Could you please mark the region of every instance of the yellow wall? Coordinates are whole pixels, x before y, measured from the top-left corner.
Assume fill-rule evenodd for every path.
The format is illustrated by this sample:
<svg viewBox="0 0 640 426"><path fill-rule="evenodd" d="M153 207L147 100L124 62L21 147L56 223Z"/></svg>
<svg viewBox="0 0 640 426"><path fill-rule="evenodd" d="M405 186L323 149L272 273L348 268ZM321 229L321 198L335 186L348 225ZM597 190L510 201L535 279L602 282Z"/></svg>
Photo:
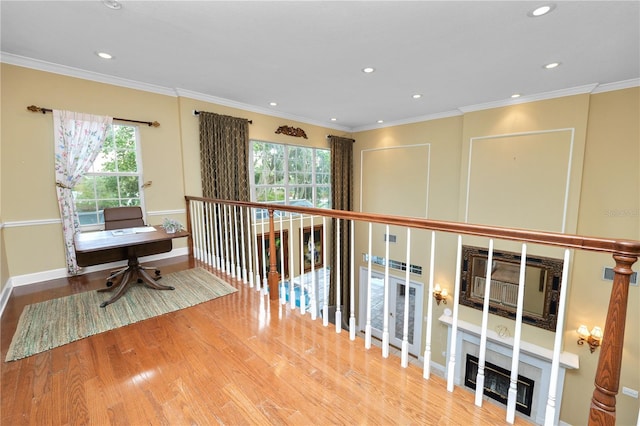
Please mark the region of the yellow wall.
<svg viewBox="0 0 640 426"><path fill-rule="evenodd" d="M420 179L412 186L395 188L408 203L412 203L416 192L428 190L429 219L465 221L467 192L466 188L471 139L502 140L503 135L512 135L508 142L518 143L522 133L538 135L541 146L551 155L567 157L566 143L568 136L572 139L571 165L569 169L569 189L567 193L566 232L605 237L639 239L639 216L640 182L638 171L640 156L639 115L639 88L635 88L592 95L580 95L466 113L462 116L415 124L357 133L354 158L360 163L361 153L385 147L399 147L425 143L431 143L429 187L425 187ZM602 267L614 265L610 256L575 252L568 294L568 313L565 322L565 350L580 355L580 370L568 372L562 404L561 420L576 425L586 423L598 355L576 345L576 329L582 322L591 327L605 324L606 305L601 302L610 298L611 282L601 281ZM621 386L639 389L638 306L638 287L631 287ZM435 280L452 293L455 271L455 242L452 236L436 234L437 242ZM519 226L536 229L558 226L557 216L565 210L545 204L530 206L532 216L520 219ZM424 274L410 279L427 284L430 236L419 232L412 238L412 263L423 266ZM618 398L617 415L619 424L634 424L637 416L637 400L620 394ZM522 333L526 340L552 349L554 333L525 325ZM547 170L540 170L538 177L525 185L534 185L522 191L527 195L539 190L538 185L554 187L567 181L558 173L550 182ZM446 328L436 324L433 334L432 355L435 362L445 364L441 353L446 347ZM381 168L367 168L366 164L356 164L357 189L366 186L371 174L385 174ZM476 187L476 208L483 212L492 210L495 205L485 203L501 201L500 197L491 197ZM543 256L562 258L561 250L530 245L529 252ZM513 336L514 322L491 315L488 328L505 327ZM384 256L383 229L374 230L373 254ZM405 237L400 235L389 256L394 259L404 259ZM461 306L460 318L477 323L481 320L481 312ZM508 198L500 208L509 208L509 201L520 204L527 202L510 190ZM463 244L487 246L486 239L464 237ZM502 242L495 249L519 251L519 245ZM367 252L367 240L357 242L356 254ZM497 182L486 190L501 193L501 184ZM403 166L389 165L392 169L387 175L392 176ZM435 306L436 319L446 306ZM367 197L373 191L362 189L362 196ZM493 167L490 158L482 166ZM406 211L414 211L411 204L407 204ZM364 205L377 205L365 200ZM358 267L367 265L360 260ZM538 151L534 155L543 160ZM528 154L523 149L518 155ZM371 180L382 180L379 175ZM402 211L402 205L393 208Z"/></svg>
<svg viewBox="0 0 640 426"><path fill-rule="evenodd" d="M61 231L53 181L52 116L26 112L26 106L32 105L161 122L160 128L141 127L144 180L154 182L145 192L146 211L159 213L148 217L150 223L160 223L163 211L184 210L184 195L201 195L198 131L198 119L191 114L194 109L251 118L250 138L260 140L327 147L326 135L343 133L326 128L218 105L195 97L163 95L1 64L2 111L0 156L0 218L5 223L21 223L25 226L10 226L0 230L0 279L3 286L9 277L64 268ZM393 148L397 158L402 159L408 146L429 146L428 185L422 172L415 184L398 187L395 199L407 199L406 211L415 212L415 194L428 201L429 219L458 221L464 209L468 151L471 138L529 131L568 128L575 128L574 163L567 221L568 232L599 236L640 239L638 214L640 194L638 168L640 157L638 122L640 89L634 88L592 95L581 95L468 113L452 117L358 133L354 134L355 181L354 206L359 207L362 196L370 197L367 174L381 168L379 158L363 168L361 153ZM611 283L600 280L602 266L613 266L609 257L577 252L574 261L565 336L565 350L580 354L581 369L568 373L560 419L573 424L584 424L591 396L598 351L593 355L575 344L575 329L580 323L604 325L606 312L601 300L608 300ZM639 389L638 287L631 287L621 386ZM436 282L452 291L455 266L455 237L437 234ZM412 238L412 263L423 265L425 274L412 280L426 282L430 232L417 233ZM637 401L621 394L618 398L618 420L620 424L634 423L637 415ZM446 329L436 324L432 341L434 361L444 366L442 351L446 348ZM549 347L552 333L526 326L527 338ZM300 127L307 131L308 140L273 133L281 125ZM405 235L400 233L392 258L403 259ZM382 230L376 230L374 254L383 254ZM366 241L358 239L356 246L357 260L367 251ZM469 309L460 309L463 316L475 318L478 314ZM436 306L437 318L451 304ZM511 323L495 318L493 325ZM403 211L403 205L396 205L396 211ZM46 222L32 225L27 221Z"/></svg>

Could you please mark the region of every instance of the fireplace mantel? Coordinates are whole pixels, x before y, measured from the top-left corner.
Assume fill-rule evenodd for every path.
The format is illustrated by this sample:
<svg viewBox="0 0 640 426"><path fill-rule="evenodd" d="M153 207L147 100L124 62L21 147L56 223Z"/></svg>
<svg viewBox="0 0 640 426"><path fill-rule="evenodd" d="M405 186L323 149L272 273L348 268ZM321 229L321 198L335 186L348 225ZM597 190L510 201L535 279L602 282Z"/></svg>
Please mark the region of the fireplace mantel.
<svg viewBox="0 0 640 426"><path fill-rule="evenodd" d="M523 353L550 363L553 357L553 351L548 349L525 341L521 341L520 346L521 355ZM579 358L577 354L564 351L560 355L560 366L566 369L579 369ZM488 341L492 341L509 348L513 349L513 338L500 336L493 330L487 330L487 337ZM462 330L476 336L481 336L481 327L471 323L462 320L458 320L458 330ZM450 327L453 321L452 317L443 314L438 320Z"/></svg>
<svg viewBox="0 0 640 426"><path fill-rule="evenodd" d="M551 367L554 351L529 342L520 341L519 373L528 371L533 373L528 376L535 380L533 411L528 419L538 424L543 424L551 374ZM457 321L457 330L454 381L457 386L464 386L465 362L467 353L477 352L479 347L481 327L462 320ZM493 330L487 330L487 361L509 370L511 369L510 359L513 352L513 338L501 336ZM561 352L560 357L557 385L556 416L554 424L558 424L565 374L566 369L579 369L579 356L569 352ZM447 361L451 356L450 352L453 318L449 315L442 315L438 320L448 327Z"/></svg>

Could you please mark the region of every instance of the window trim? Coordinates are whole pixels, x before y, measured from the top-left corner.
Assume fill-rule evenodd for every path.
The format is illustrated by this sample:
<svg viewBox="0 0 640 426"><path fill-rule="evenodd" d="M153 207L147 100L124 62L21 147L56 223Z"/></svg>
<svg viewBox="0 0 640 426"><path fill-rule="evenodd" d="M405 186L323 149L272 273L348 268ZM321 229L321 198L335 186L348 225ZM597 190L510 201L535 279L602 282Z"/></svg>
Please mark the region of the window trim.
<svg viewBox="0 0 640 426"><path fill-rule="evenodd" d="M134 129L136 161L137 172L119 172L115 173L111 172L106 173L88 172L82 176L137 176L138 178L140 205L142 211L144 223L147 223L147 216L144 193L144 180L143 171L142 152L140 138L140 129L138 125L134 124L116 122L114 120L113 125L130 127ZM100 223L87 225L79 225L79 230L82 232L99 231L104 230L104 222ZM118 199L121 200L120 188L118 188ZM76 201L74 197L74 208Z"/></svg>

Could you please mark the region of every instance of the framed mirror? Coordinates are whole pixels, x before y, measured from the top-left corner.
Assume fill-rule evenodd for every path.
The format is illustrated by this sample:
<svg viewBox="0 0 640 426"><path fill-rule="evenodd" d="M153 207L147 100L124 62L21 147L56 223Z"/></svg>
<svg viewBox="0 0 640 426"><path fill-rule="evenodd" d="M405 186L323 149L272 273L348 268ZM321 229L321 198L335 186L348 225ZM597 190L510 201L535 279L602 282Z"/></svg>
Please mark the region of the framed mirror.
<svg viewBox="0 0 640 426"><path fill-rule="evenodd" d="M523 309L523 323L528 324L548 330L555 331L557 319L563 262L559 259L541 257L537 256L527 256L525 275L525 287ZM516 314L520 268L520 255L516 253L494 250L491 268L491 280L489 312L504 317L515 319ZM462 246L462 253L460 300L460 304L482 310L484 298L488 257L488 250L482 248L470 246Z"/></svg>

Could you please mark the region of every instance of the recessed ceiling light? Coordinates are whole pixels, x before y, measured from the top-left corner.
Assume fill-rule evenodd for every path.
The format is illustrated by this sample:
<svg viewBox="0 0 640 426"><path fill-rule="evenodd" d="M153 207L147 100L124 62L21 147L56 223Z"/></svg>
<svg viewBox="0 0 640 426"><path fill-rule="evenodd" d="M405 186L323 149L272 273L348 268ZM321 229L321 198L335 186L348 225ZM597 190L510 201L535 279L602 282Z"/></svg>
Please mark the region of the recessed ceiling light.
<svg viewBox="0 0 640 426"><path fill-rule="evenodd" d="M98 56L103 59L111 59L114 57L110 54L105 52L96 52L97 56Z"/></svg>
<svg viewBox="0 0 640 426"><path fill-rule="evenodd" d="M544 68L548 69L552 69L558 67L560 64L560 62L554 62L544 65Z"/></svg>
<svg viewBox="0 0 640 426"><path fill-rule="evenodd" d="M522 95L518 93L514 93L516 94L512 94L511 97L512 98L518 98Z"/></svg>
<svg viewBox="0 0 640 426"><path fill-rule="evenodd" d="M372 67L366 67L362 69L362 72L367 73L372 73L376 70Z"/></svg>
<svg viewBox="0 0 640 426"><path fill-rule="evenodd" d="M330 120L334 122L337 121L337 118L331 118Z"/></svg>
<svg viewBox="0 0 640 426"><path fill-rule="evenodd" d="M275 102L270 102L269 105L272 106L276 106L279 105Z"/></svg>
<svg viewBox="0 0 640 426"><path fill-rule="evenodd" d="M544 5L536 8L530 11L528 14L531 17L539 17L549 13L550 12L555 9L556 5L554 3L551 3Z"/></svg>
<svg viewBox="0 0 640 426"><path fill-rule="evenodd" d="M122 4L119 2L115 0L103 0L103 4L107 7L111 9L118 10L122 8Z"/></svg>
<svg viewBox="0 0 640 426"><path fill-rule="evenodd" d="M384 123L384 121L382 120L378 120L377 123L380 124Z"/></svg>
<svg viewBox="0 0 640 426"><path fill-rule="evenodd" d="M416 94L412 95L413 100L414 99L418 99L422 97L422 95L420 94Z"/></svg>

